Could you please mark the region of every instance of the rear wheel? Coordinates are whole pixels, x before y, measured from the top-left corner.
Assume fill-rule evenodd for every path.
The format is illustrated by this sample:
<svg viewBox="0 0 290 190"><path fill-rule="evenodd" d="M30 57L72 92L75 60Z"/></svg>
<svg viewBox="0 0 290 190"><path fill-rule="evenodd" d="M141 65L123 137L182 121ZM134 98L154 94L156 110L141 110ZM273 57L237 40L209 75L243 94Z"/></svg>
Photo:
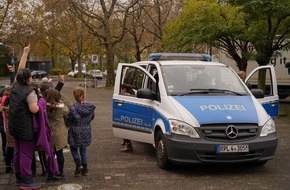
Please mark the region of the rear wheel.
<svg viewBox="0 0 290 190"><path fill-rule="evenodd" d="M164 141L164 136L161 130L157 134L155 141L156 145L156 155L158 166L162 169L166 170L169 169L171 164L169 160L168 161L168 156L165 142Z"/></svg>

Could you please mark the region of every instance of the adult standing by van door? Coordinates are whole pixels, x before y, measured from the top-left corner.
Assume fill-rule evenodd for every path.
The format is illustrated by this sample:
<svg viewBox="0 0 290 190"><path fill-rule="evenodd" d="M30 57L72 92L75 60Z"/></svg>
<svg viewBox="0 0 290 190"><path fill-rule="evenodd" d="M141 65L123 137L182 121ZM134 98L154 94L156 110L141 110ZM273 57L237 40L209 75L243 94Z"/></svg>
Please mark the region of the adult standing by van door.
<svg viewBox="0 0 290 190"><path fill-rule="evenodd" d="M241 71L243 70L240 71L237 73L239 77L240 77L243 82L245 82L246 86L247 85L248 88L251 89L251 84L247 82L246 83L245 81L246 77L246 75L245 71Z"/></svg>
<svg viewBox="0 0 290 190"><path fill-rule="evenodd" d="M14 167L15 171L16 181L15 185L20 186L20 189L40 189L40 185L36 184L33 179L31 166L36 142L36 135L34 131L32 118L33 114L38 112L39 108L37 104L37 95L35 91L33 86L29 85L32 81L32 77L30 71L27 69L25 67L27 59L30 49L30 45L25 47L21 58L18 70L16 77L16 81L12 85L9 106L10 110L9 115L9 130L10 134L14 137L15 142L14 163Z"/></svg>
<svg viewBox="0 0 290 190"><path fill-rule="evenodd" d="M240 71L237 73L240 78L241 78L243 82L245 82L246 76L246 75L245 71L241 71L243 70Z"/></svg>
<svg viewBox="0 0 290 190"><path fill-rule="evenodd" d="M131 140L127 139L123 139L123 140L121 144L121 152L133 152L133 148L132 145ZM135 93L133 91L131 85L123 83L121 87L122 88L121 90L121 94L124 95L131 95Z"/></svg>

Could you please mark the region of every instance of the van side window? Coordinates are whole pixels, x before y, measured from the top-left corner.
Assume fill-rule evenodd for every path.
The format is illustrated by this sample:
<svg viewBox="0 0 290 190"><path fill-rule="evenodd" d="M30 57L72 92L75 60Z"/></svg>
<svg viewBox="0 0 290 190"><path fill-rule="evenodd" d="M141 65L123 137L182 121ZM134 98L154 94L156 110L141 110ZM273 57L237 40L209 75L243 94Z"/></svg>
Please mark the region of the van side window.
<svg viewBox="0 0 290 190"><path fill-rule="evenodd" d="M125 85L130 86L131 91L130 95L135 95L138 89L142 88L142 85L144 74L142 71L136 68L130 67L123 67L122 74L120 89L119 93L122 94L122 84L123 86ZM127 95L129 95L128 93Z"/></svg>
<svg viewBox="0 0 290 190"><path fill-rule="evenodd" d="M265 69L260 69L260 70L255 72L250 78L247 82L247 83L251 85L251 89L255 88L262 89L264 91L264 95L267 96L273 96L274 92L273 91L274 86L271 75L271 72L269 68ZM259 83L259 74L265 76L265 80L263 82L262 79Z"/></svg>
<svg viewBox="0 0 290 190"><path fill-rule="evenodd" d="M156 95L157 100L160 101L160 95L158 81L159 83L159 78L157 69L155 65L150 65L149 68L149 73L153 76L156 81L157 82L155 82L148 77L148 87L151 91L155 93Z"/></svg>

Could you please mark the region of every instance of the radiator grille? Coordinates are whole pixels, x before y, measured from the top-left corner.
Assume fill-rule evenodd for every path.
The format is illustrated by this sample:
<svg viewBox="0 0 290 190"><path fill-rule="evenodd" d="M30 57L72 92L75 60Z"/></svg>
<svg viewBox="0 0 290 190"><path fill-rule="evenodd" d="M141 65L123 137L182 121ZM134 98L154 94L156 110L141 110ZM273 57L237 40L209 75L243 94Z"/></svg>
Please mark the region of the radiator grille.
<svg viewBox="0 0 290 190"><path fill-rule="evenodd" d="M233 139L229 138L227 134L226 135L226 131L227 127L231 124L218 124L214 125L213 124L209 125L202 125L200 128L202 134L204 138L208 140L212 140L216 141L217 140L226 141L230 140L232 143L232 141L236 141L249 140L257 137L258 133L258 126L254 124L241 124L233 125L237 130L237 136Z"/></svg>

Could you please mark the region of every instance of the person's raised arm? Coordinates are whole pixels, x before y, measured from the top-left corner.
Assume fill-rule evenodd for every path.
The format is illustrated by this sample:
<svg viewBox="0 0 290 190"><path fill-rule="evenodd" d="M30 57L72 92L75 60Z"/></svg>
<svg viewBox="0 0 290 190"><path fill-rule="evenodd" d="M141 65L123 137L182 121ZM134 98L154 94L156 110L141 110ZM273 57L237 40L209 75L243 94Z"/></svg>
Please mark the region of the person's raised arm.
<svg viewBox="0 0 290 190"><path fill-rule="evenodd" d="M19 65L18 70L19 71L25 68L28 55L30 51L30 43L28 46L24 47L22 56L21 57Z"/></svg>
<svg viewBox="0 0 290 190"><path fill-rule="evenodd" d="M64 75L59 75L59 80L55 88L56 90L61 91L62 88L64 84Z"/></svg>

